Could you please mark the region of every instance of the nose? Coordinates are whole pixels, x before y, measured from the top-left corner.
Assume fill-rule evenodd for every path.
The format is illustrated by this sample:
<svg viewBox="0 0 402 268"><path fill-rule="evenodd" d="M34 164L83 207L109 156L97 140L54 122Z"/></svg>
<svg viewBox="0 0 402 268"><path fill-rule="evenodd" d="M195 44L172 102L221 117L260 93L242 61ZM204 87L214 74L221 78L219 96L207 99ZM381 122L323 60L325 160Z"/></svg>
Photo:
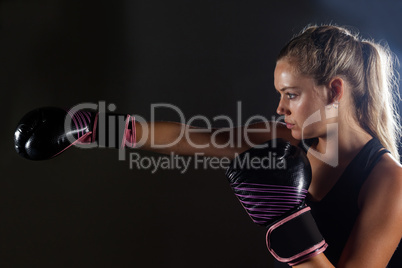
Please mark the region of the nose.
<svg viewBox="0 0 402 268"><path fill-rule="evenodd" d="M280 115L289 115L290 113L290 112L285 103L284 104L284 100L281 98L278 105L276 112Z"/></svg>

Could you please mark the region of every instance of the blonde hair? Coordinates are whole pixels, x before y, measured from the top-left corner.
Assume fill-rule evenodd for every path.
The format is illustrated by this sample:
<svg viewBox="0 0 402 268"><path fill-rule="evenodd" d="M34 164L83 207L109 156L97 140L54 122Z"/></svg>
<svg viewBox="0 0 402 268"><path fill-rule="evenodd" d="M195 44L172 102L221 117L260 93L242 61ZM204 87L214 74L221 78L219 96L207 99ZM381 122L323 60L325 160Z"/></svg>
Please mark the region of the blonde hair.
<svg viewBox="0 0 402 268"><path fill-rule="evenodd" d="M355 117L360 126L371 135L380 140L384 147L388 149L395 158L399 160L398 146L401 135L401 128L396 100L400 98L398 86L399 75L394 67L397 59L386 44L382 45L371 40L362 39L355 33L343 27L332 25L324 25L322 26L308 26L298 35L288 42L279 54L277 60L287 58L296 61L296 69L302 74L312 76L318 85L326 85L333 77L341 75L350 83L353 89L351 93L355 107Z"/></svg>

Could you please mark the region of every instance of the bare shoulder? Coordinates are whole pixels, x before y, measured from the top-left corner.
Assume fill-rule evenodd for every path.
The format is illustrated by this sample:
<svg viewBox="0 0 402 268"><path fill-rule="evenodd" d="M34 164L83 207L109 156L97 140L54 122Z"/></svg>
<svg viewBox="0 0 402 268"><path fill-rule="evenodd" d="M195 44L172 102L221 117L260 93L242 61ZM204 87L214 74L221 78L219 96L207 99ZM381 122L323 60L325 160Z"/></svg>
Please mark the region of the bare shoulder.
<svg viewBox="0 0 402 268"><path fill-rule="evenodd" d="M382 157L378 163L374 168L369 178L372 176L378 176L381 174L390 178L394 178L396 180L401 181L402 179L401 174L402 176L402 166L398 161L393 158L391 154L387 153L382 156Z"/></svg>
<svg viewBox="0 0 402 268"><path fill-rule="evenodd" d="M385 202L393 201L398 203L402 207L402 168L401 164L397 161L388 153L387 153L382 156L380 160L371 172L365 183L364 183L360 193L359 200L359 205L369 204L368 203L372 204L375 200L379 201L379 198Z"/></svg>
<svg viewBox="0 0 402 268"><path fill-rule="evenodd" d="M400 164L387 153L383 155L366 180L361 190L359 198L359 203L360 211L352 232L346 245L339 263L340 266L357 267L385 267L394 253L402 237L402 197L402 169Z"/></svg>

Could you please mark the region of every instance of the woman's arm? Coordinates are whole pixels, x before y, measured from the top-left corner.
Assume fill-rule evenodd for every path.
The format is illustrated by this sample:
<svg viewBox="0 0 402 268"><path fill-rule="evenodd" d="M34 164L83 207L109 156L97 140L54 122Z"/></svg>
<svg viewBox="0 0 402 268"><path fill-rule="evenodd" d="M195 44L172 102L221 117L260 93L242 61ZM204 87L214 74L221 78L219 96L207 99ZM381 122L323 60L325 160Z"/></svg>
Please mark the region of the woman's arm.
<svg viewBox="0 0 402 268"><path fill-rule="evenodd" d="M53 107L44 107L33 110L24 115L18 124L14 134L15 148L20 155L31 160L45 160L56 156L73 146L89 148L100 147L116 148L129 147L135 147L162 153L173 153L185 155L191 155L200 152L206 156L225 157L232 158L238 153L274 138L282 138L295 144L298 142L292 138L291 133L284 125L275 121L263 121L259 123L247 124L243 126L227 128L199 128L183 124L171 122L149 122L139 121L135 122L133 117L129 115L101 113L79 109L78 105L69 110Z"/></svg>
<svg viewBox="0 0 402 268"><path fill-rule="evenodd" d="M338 263L336 267L341 268L357 267L372 268L386 267L398 245L402 237L402 167L387 153L374 168L361 190L359 201L360 213ZM306 267L318 268L333 267L329 262L323 253L295 267L301 268Z"/></svg>
<svg viewBox="0 0 402 268"><path fill-rule="evenodd" d="M141 122L136 122L136 133L137 147L144 150L148 150L167 154L173 152L182 155L191 155L197 153L203 153L207 156L226 157L233 158L237 152L239 153L268 140L276 138L282 138L289 141L293 144L297 144L299 142L293 138L290 131L283 124L275 122L260 122L245 126L230 128L212 129L200 128L173 122L151 122L147 123Z"/></svg>

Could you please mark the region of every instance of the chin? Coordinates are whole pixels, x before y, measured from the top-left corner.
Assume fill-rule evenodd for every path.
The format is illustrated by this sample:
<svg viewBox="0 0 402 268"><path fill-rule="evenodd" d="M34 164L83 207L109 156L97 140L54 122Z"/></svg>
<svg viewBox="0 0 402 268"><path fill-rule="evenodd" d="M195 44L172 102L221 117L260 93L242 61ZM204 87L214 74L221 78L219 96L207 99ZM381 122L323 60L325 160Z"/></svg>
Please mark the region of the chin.
<svg viewBox="0 0 402 268"><path fill-rule="evenodd" d="M300 134L303 134L299 131L296 131L292 130L291 133L292 137L297 140L302 140L302 135ZM304 137L303 137L304 139L306 138Z"/></svg>

